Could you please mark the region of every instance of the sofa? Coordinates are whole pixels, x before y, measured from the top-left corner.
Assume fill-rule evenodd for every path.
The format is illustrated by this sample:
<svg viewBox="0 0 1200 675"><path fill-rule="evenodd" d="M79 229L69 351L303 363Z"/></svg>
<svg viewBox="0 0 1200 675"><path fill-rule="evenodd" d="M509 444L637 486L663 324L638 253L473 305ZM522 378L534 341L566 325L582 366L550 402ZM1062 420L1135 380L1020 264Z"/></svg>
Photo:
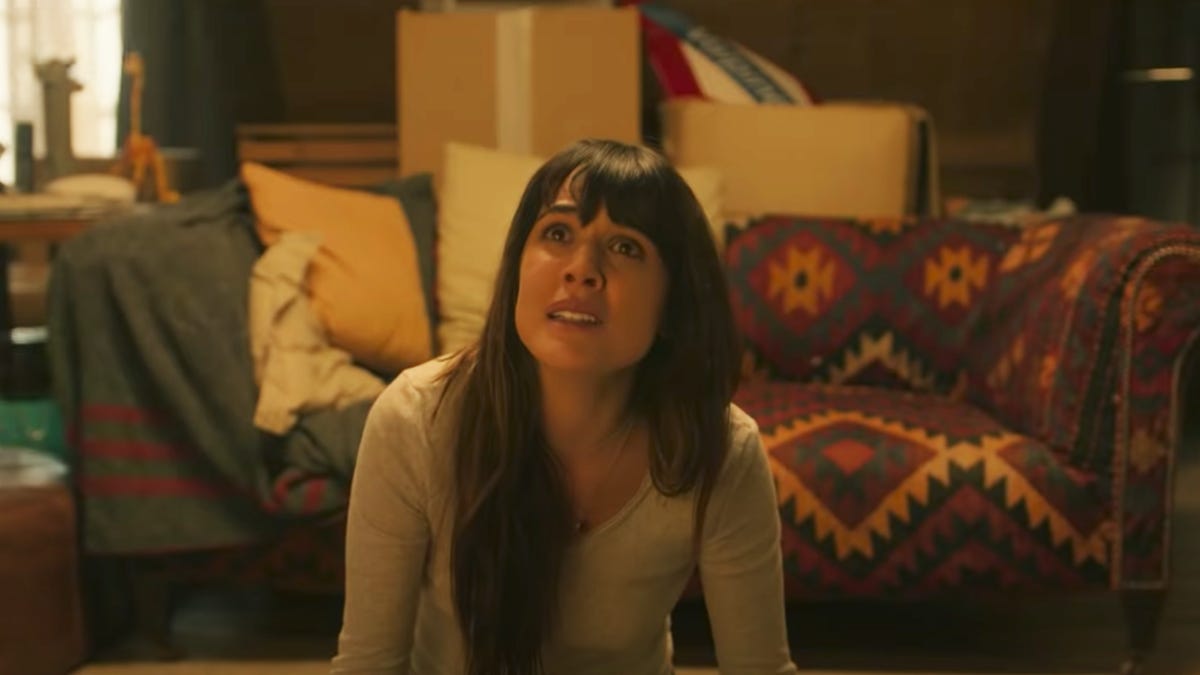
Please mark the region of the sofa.
<svg viewBox="0 0 1200 675"><path fill-rule="evenodd" d="M1168 584L1172 485L1186 389L1200 324L1200 231L1126 215L1082 214L1013 226L917 215L829 217L777 212L714 233L721 244L732 301L747 350L736 402L758 420L778 491L788 601L861 598L917 599L960 594L1120 592L1130 619L1131 673L1149 648ZM260 171L215 190L100 225L62 247L54 262L50 293L50 351L56 394L68 421L85 554L92 563L131 567L138 629L164 644L173 585L217 581L335 594L342 587L342 518L359 433L370 401L302 412L286 433L267 433L253 424L258 395L246 302L255 265L278 234L267 204L294 205L298 197L263 198ZM401 281L408 311L423 311L428 340L413 330L405 359L465 337L486 301L486 278L461 284L503 225L465 208L490 201L470 186L498 183L476 173L456 184L450 170L440 187L424 174L374 188L368 211L405 224L412 268ZM386 380L402 362L381 357L354 361ZM368 224L349 217L341 229L369 237ZM510 158L490 167L521 185ZM503 211L517 196L505 193L488 206ZM708 173L689 172L699 195ZM361 199L345 189L329 199ZM326 194L301 184L305 195Z"/></svg>
<svg viewBox="0 0 1200 675"><path fill-rule="evenodd" d="M1135 672L1150 647L1169 580L1172 474L1179 451L1184 399L1200 330L1198 234L1193 228L1134 218L1084 213L1020 228L932 219L833 220L781 216L764 218L731 241L725 260L739 324L748 342L746 377L735 400L758 420L775 475L784 527L783 542L788 599L865 597L916 598L953 594L1120 592L1126 609L1131 655L1122 672Z"/></svg>

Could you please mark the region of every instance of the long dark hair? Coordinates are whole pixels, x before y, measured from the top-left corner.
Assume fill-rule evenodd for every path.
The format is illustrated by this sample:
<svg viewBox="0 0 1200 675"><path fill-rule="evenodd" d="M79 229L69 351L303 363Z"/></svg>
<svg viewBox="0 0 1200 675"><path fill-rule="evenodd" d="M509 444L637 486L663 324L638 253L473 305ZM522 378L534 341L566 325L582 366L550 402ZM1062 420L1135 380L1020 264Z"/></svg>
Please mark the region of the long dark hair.
<svg viewBox="0 0 1200 675"><path fill-rule="evenodd" d="M668 273L667 298L658 338L636 368L630 410L646 421L651 435L650 471L654 485L663 495L674 496L696 490L695 543L699 543L705 510L727 450L729 434L728 408L737 380L739 349L722 269L704 212L686 183L663 157L648 149L610 141L588 140L576 143L553 157L534 174L523 194L508 233L485 326L478 342L459 356L446 372L446 390L458 390L459 417L455 461L455 506L451 557L453 597L466 646L468 674L530 675L542 672L541 649L557 620L560 570L566 548L574 534L568 495L559 465L542 434L539 381L534 360L517 335L514 316L523 248L534 223L568 179L582 222L590 222L603 205L613 221L642 231L656 246Z"/></svg>

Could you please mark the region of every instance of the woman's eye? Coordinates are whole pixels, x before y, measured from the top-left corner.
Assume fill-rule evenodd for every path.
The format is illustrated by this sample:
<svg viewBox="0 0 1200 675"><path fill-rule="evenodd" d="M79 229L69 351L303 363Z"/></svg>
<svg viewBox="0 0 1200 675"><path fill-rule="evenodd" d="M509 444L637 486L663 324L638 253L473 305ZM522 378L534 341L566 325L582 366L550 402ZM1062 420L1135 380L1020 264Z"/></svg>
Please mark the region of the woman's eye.
<svg viewBox="0 0 1200 675"><path fill-rule="evenodd" d="M640 258L643 254L642 247L634 241L627 239L617 239L612 243L611 248L616 254L634 258Z"/></svg>
<svg viewBox="0 0 1200 675"><path fill-rule="evenodd" d="M554 224L547 227L543 233L543 237L549 240L557 242L567 241L569 234L567 227L561 224Z"/></svg>

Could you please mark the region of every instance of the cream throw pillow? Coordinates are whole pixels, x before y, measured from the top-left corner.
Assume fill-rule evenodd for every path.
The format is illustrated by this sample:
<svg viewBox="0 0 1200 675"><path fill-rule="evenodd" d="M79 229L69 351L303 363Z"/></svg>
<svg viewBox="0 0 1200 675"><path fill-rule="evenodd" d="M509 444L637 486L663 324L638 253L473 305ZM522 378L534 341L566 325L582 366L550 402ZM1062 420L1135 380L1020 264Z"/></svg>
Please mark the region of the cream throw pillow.
<svg viewBox="0 0 1200 675"><path fill-rule="evenodd" d="M545 161L541 158L460 143L448 143L445 150L438 231L437 293L439 313L437 332L440 353L449 353L470 345L481 334L507 232L521 196L530 178ZM692 189L707 214L717 242L721 242L723 180L719 170L706 168L680 169L680 174Z"/></svg>
<svg viewBox="0 0 1200 675"><path fill-rule="evenodd" d="M437 254L438 343L441 353L453 352L469 345L481 334L496 272L509 226L527 182L544 161L537 158L455 143L446 145L439 211Z"/></svg>

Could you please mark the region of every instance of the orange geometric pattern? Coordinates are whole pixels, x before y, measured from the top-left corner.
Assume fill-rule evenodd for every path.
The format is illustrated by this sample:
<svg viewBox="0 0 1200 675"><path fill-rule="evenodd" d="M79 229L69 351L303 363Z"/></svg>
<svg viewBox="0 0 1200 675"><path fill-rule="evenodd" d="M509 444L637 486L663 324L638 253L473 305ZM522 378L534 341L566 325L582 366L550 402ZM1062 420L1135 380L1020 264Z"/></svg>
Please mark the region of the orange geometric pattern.
<svg viewBox="0 0 1200 675"><path fill-rule="evenodd" d="M936 293L939 309L944 309L952 303L957 303L964 307L970 307L972 300L972 293L985 287L988 281L989 261L985 255L973 256L970 248L965 246L957 247L942 246L939 250L938 257L927 259L925 263L925 278L924 291L927 297Z"/></svg>
<svg viewBox="0 0 1200 675"><path fill-rule="evenodd" d="M862 577L843 587L878 591L893 583L897 567L919 576L935 573L922 556L1005 578L1020 578L1031 566L1052 567L1067 586L1105 582L1112 564L1116 527L1110 510L1104 507L1109 494L1108 482L1100 476L1078 470L1040 442L1010 430L971 406L945 397L872 388L771 382L745 385L734 400L757 420L775 480L780 511L785 530L785 557L791 554L795 570L859 568ZM799 596L815 580L797 577L789 579L790 594ZM915 532L939 532L920 547L910 543ZM818 563L811 558L821 550L829 557ZM1024 583L1044 583L1048 579L1035 576Z"/></svg>
<svg viewBox="0 0 1200 675"><path fill-rule="evenodd" d="M814 247L806 250L792 247L787 250L785 262L772 262L769 271L770 276L769 297L780 300L785 314L789 314L799 308L803 309L808 315L816 315L833 294L833 285L835 270L834 264L822 257L823 249Z"/></svg>
<svg viewBox="0 0 1200 675"><path fill-rule="evenodd" d="M990 286L1001 254L1019 234L1006 229L966 229L953 225L905 219L813 222L774 217L756 221L731 239L727 252L727 267L738 323L747 342L772 376L791 380L896 385L923 391L951 392L963 379L962 350L971 331L978 301Z"/></svg>
<svg viewBox="0 0 1200 675"><path fill-rule="evenodd" d="M873 558L872 534L891 539L891 521L910 522L909 506L912 501L927 504L931 479L949 486L951 466L966 470L979 463L984 467L985 487L1003 486L1005 493L1005 506L1012 509L1022 504L1029 511L1030 527L1048 526L1054 547L1069 545L1075 565L1090 559L1108 565L1112 531L1104 528L1082 533L1036 490L1020 472L1002 458L1002 451L1014 444L1030 442L1022 436L1006 432L972 441L949 442L946 436L865 415L857 411L830 411L777 429L762 438L769 451L797 441L826 425L844 421L852 422L883 435L899 436L931 449L929 460L918 467L893 492L882 496L877 509L862 523L847 525L826 508L783 462L772 456L771 463L777 480L780 504L793 503L792 518L797 521L810 517L815 519L818 537L833 537L839 557L846 557L852 550Z"/></svg>
<svg viewBox="0 0 1200 675"><path fill-rule="evenodd" d="M1010 248L1000 263L1000 271L1009 272L1023 266L1037 261L1050 249L1058 235L1060 228L1059 224L1051 222L1039 225L1023 231L1019 241Z"/></svg>

